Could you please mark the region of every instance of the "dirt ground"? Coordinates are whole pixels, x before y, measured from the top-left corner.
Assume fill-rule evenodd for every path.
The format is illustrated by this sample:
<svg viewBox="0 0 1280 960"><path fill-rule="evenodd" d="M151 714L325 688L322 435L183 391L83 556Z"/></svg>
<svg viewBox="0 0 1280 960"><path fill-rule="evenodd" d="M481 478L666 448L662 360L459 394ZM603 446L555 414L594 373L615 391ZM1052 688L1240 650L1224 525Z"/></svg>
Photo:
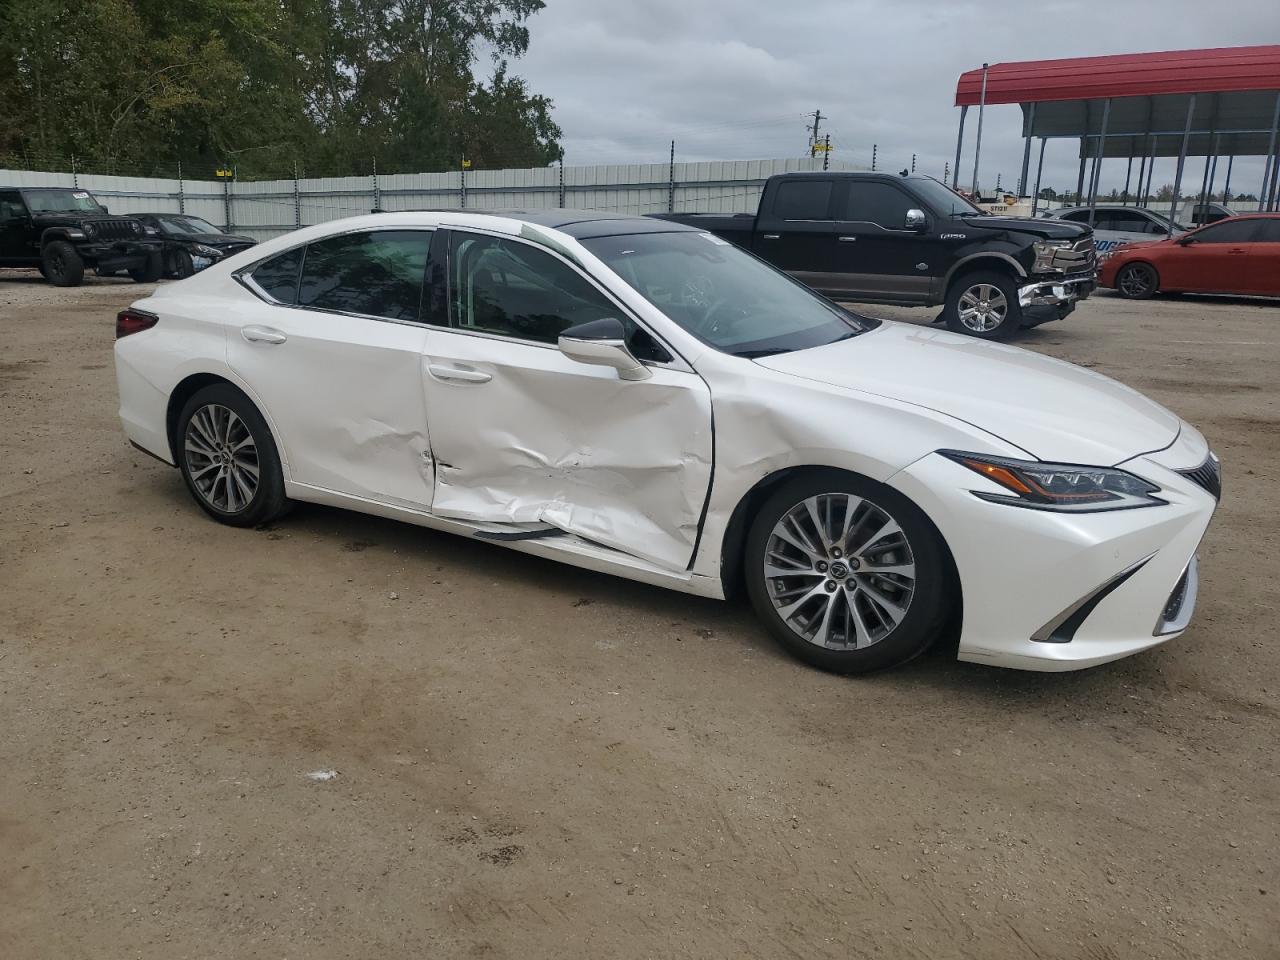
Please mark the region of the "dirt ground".
<svg viewBox="0 0 1280 960"><path fill-rule="evenodd" d="M147 289L106 279L65 291L13 272L0 279L0 779L0 957L10 960L101 958L975 958L1252 958L1280 956L1280 642L1280 494L1280 305L1189 297L1138 305L1100 294L1065 321L1032 331L1021 343L1134 384L1202 427L1224 460L1226 498L1203 547L1201 604L1189 632L1154 652L1076 675L1021 674L926 657L898 671L854 680L825 675L786 659L741 606L698 600L397 523L308 506L268 530L238 531L210 523L189 499L176 472L127 447L115 416L113 314ZM867 310L926 322L932 311Z"/></svg>

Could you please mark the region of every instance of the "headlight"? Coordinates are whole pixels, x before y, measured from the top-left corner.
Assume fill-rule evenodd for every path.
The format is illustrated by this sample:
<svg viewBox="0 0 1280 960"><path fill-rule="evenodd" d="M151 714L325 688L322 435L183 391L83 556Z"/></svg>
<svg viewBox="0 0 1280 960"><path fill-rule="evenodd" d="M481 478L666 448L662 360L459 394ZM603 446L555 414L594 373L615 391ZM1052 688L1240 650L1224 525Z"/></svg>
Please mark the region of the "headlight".
<svg viewBox="0 0 1280 960"><path fill-rule="evenodd" d="M157 235L159 231L153 226L148 224L144 224L143 227L144 234L149 235Z"/></svg>
<svg viewBox="0 0 1280 960"><path fill-rule="evenodd" d="M1062 240L1064 241L1037 241L1032 244L1035 255L1035 260L1033 269L1034 273L1057 272L1063 272L1063 268L1053 264L1055 251L1067 249L1072 246L1072 241Z"/></svg>
<svg viewBox="0 0 1280 960"><path fill-rule="evenodd" d="M1128 472L1110 467L1098 467L1016 460L964 452L943 450L938 452L1008 490L1007 495L973 490L974 495L990 502L1061 512L1093 512L1151 506L1167 502L1152 495L1160 491L1159 487Z"/></svg>
<svg viewBox="0 0 1280 960"><path fill-rule="evenodd" d="M217 259L222 257L222 251L207 245L199 244L195 244L191 248L191 252L199 256L207 258Z"/></svg>

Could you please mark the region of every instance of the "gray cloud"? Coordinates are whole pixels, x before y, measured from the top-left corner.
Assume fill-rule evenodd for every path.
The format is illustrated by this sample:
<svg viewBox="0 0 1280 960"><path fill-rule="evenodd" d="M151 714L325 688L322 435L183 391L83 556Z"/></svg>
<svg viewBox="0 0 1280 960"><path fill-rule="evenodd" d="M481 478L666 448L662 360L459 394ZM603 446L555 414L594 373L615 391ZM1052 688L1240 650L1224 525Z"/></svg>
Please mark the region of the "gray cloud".
<svg viewBox="0 0 1280 960"><path fill-rule="evenodd" d="M1213 5L1196 0L960 0L630 0L547 0L547 8L531 20L531 51L515 68L537 92L553 97L569 164L665 160L671 138L677 141L677 159L694 160L800 156L805 152L807 114L821 107L838 158L868 165L876 143L880 169L902 169L916 153L919 170L939 176L953 155L959 111L953 106L955 83L961 72L992 62L1280 42L1280 16L1274 0L1237 0ZM981 182L1014 184L1021 161L1018 108L1004 105L986 110ZM1059 140L1046 153L1045 184L1074 188L1076 174L1075 145ZM1261 159L1237 162L1232 187L1256 192L1262 175ZM1104 164L1103 188L1124 184L1124 162ZM970 114L961 182L970 180L975 122ZM1155 183L1172 181L1174 162L1170 159L1157 165ZM1183 181L1199 184L1203 161L1190 161Z"/></svg>

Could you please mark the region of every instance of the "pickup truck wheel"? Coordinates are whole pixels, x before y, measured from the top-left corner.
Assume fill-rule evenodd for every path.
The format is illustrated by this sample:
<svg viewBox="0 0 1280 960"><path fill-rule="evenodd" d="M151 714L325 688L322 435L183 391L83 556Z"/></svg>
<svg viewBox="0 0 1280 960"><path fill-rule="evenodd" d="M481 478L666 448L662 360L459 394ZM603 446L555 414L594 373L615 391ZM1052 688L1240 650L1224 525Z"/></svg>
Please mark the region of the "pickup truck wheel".
<svg viewBox="0 0 1280 960"><path fill-rule="evenodd" d="M1014 336L1022 326L1022 312L1018 300L1017 284L1008 275L995 271L980 271L967 274L955 281L948 292L945 312L947 325L953 332L988 340L1007 340Z"/></svg>
<svg viewBox="0 0 1280 960"><path fill-rule="evenodd" d="M62 287L78 286L83 282L84 272L84 262L72 244L63 240L56 240L47 244L42 252L41 265L43 275L54 285Z"/></svg>
<svg viewBox="0 0 1280 960"><path fill-rule="evenodd" d="M1159 290L1159 278L1154 268L1147 263L1131 263L1121 268L1115 279L1116 289L1124 299L1149 299Z"/></svg>
<svg viewBox="0 0 1280 960"><path fill-rule="evenodd" d="M140 283L153 283L158 281L163 273L163 263L161 255L157 250L148 254L144 267L130 269L128 273L132 281Z"/></svg>

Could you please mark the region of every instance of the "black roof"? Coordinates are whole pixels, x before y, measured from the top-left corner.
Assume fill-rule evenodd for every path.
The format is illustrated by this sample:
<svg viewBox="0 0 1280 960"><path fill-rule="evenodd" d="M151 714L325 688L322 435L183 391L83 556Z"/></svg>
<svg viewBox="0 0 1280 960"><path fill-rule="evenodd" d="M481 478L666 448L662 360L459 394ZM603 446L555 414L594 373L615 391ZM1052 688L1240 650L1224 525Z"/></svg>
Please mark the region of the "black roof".
<svg viewBox="0 0 1280 960"><path fill-rule="evenodd" d="M697 229L668 221L652 219L648 217L599 211L554 208L535 210L475 210L457 211L510 218L561 231L577 239L646 233L699 232Z"/></svg>

